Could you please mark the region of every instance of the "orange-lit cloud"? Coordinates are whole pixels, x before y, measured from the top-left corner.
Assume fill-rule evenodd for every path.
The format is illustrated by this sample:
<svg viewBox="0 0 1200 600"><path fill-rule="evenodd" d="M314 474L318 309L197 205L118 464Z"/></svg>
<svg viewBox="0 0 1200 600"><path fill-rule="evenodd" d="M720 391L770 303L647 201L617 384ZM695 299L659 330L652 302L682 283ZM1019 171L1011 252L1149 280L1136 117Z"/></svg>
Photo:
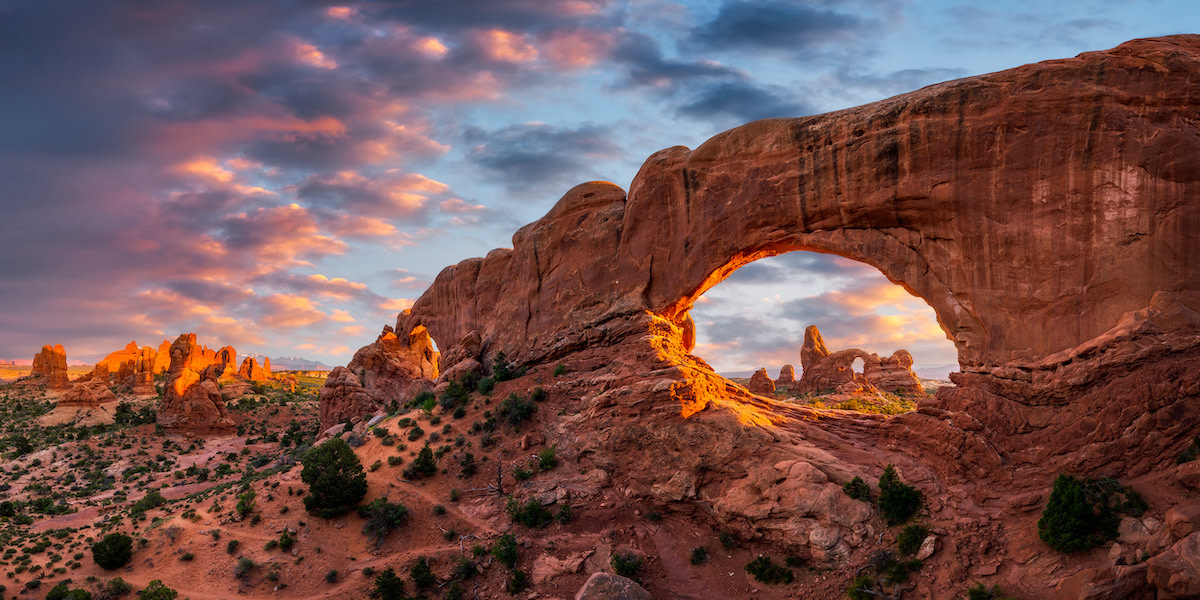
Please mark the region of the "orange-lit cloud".
<svg viewBox="0 0 1200 600"><path fill-rule="evenodd" d="M414 41L413 45L416 50L425 55L432 58L442 58L450 51L439 39L432 37L423 37Z"/></svg>
<svg viewBox="0 0 1200 600"><path fill-rule="evenodd" d="M610 53L614 45L614 39L611 33L589 30L577 30L575 31L556 31L551 33L541 44L545 57L561 68L578 69L589 67Z"/></svg>
<svg viewBox="0 0 1200 600"><path fill-rule="evenodd" d="M290 294L273 294L262 299L261 303L268 312L258 319L259 323L264 326L275 329L298 329L313 326L324 321L329 317L324 312L320 311L309 297Z"/></svg>
<svg viewBox="0 0 1200 600"><path fill-rule="evenodd" d="M335 6L326 8L326 13L329 17L340 20L348 20L356 14L357 10L353 7L341 6Z"/></svg>
<svg viewBox="0 0 1200 600"><path fill-rule="evenodd" d="M391 312L398 312L413 307L413 300L405 298L398 298L385 301L379 304L378 307L381 310Z"/></svg>
<svg viewBox="0 0 1200 600"><path fill-rule="evenodd" d="M486 207L482 205L472 205L458 198L450 198L441 202L439 206L442 211L449 213L473 213L485 211Z"/></svg>
<svg viewBox="0 0 1200 600"><path fill-rule="evenodd" d="M315 45L297 39L293 40L292 47L293 58L299 62L311 66L324 69L334 69L338 66L336 62L329 58L319 49Z"/></svg>
<svg viewBox="0 0 1200 600"><path fill-rule="evenodd" d="M538 52L529 41L528 35L497 29L493 29L476 33L475 40L485 54L492 60L503 62L527 62L535 60L538 56Z"/></svg>

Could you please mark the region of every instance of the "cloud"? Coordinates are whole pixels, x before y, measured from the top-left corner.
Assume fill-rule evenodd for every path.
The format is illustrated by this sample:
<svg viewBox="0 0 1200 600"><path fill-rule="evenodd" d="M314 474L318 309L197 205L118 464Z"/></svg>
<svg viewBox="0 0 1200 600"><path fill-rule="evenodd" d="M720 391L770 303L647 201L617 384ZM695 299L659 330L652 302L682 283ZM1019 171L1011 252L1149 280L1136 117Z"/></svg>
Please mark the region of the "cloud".
<svg viewBox="0 0 1200 600"><path fill-rule="evenodd" d="M570 185L596 175L593 164L600 160L621 156L621 148L611 140L616 137L615 132L603 126L585 125L576 128L551 126L543 123L525 123L491 131L476 128L468 131L465 138L474 145L468 156L469 161L512 189L528 189L537 187Z"/></svg>
<svg viewBox="0 0 1200 600"><path fill-rule="evenodd" d="M726 0L709 21L692 29L689 41L694 45L712 49L738 49L754 51L765 49L781 49L796 53L803 53L824 47L832 43L849 44L860 43L865 34L879 26L874 20L859 14L838 10L820 2L784 2L776 0Z"/></svg>
<svg viewBox="0 0 1200 600"><path fill-rule="evenodd" d="M780 87L759 85L744 81L726 81L701 87L688 95L678 108L678 112L683 115L699 118L740 123L752 120L775 117L796 117L814 113L815 109L804 102L790 98L788 91Z"/></svg>

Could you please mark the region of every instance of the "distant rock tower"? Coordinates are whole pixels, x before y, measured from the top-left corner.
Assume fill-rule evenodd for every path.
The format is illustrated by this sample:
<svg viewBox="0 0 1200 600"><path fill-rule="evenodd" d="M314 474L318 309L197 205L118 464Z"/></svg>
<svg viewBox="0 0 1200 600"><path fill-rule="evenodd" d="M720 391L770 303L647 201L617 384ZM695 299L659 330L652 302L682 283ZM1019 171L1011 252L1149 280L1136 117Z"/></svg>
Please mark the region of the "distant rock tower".
<svg viewBox="0 0 1200 600"><path fill-rule="evenodd" d="M68 375L66 356L64 347L60 344L54 346L44 345L39 353L34 356L31 371L31 376L41 376L45 381L47 390L65 390L71 387Z"/></svg>

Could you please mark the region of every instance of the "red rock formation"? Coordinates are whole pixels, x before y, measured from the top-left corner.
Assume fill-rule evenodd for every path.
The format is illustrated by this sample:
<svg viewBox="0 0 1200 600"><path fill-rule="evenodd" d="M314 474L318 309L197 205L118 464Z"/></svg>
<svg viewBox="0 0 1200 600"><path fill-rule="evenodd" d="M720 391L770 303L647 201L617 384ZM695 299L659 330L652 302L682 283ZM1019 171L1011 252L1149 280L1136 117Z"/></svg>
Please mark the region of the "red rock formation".
<svg viewBox="0 0 1200 600"><path fill-rule="evenodd" d="M223 400L217 379L225 369L213 360L215 353L210 357L204 348L197 345L195 334L182 334L171 346L169 351L171 359L164 395L157 414L157 423L167 429L200 433L229 432L234 428L235 424ZM205 365L199 372L194 367L201 364Z"/></svg>
<svg viewBox="0 0 1200 600"><path fill-rule="evenodd" d="M804 367L800 381L795 388L799 393L826 393L833 391L852 393L870 388L879 390L909 394L924 394L920 380L911 370L912 358L908 351L902 349L885 358L859 349L849 349L831 353L827 350L817 327L812 325L806 328L804 343L802 347L802 363ZM853 362L859 359L863 361L862 373L856 373L853 369Z"/></svg>
<svg viewBox="0 0 1200 600"><path fill-rule="evenodd" d="M265 378L269 379L273 377L272 372L270 358L268 357L264 357L262 369Z"/></svg>
<svg viewBox="0 0 1200 600"><path fill-rule="evenodd" d="M543 218L516 231L512 246L445 268L412 308L397 317L395 332L432 335L446 355L490 364L498 351L535 371L561 360L595 367L573 369L584 415L561 434L628 498L686 507L760 540L796 545L820 564L864 563L876 540L869 508L852 503L839 488L854 475L874 478L889 461L928 491L930 518L954 533L954 552L942 551L932 590L961 589L972 576L993 576L1033 598L1084 569L1108 569L1106 554L1061 560L1039 545L1032 524L1056 472L1143 475L1169 464L1200 425L1200 159L1200 36L1171 36L927 87L887 100L821 116L757 121L718 135L695 149L672 147L649 157L626 193L613 184L594 182L572 188ZM695 331L687 312L701 294L750 261L794 250L822 251L865 262L928 303L958 350L961 373L916 411L889 418L820 415L744 394L691 355ZM322 425L370 410L382 401L365 390L372 371L349 369L336 374L343 384L322 389ZM1127 582L1167 591L1171 582L1132 581L1124 564L1103 576L1122 590ZM801 353L804 370L832 355L815 344ZM479 352L459 348L473 331L479 335ZM907 367L904 355L895 355L884 373ZM1179 490L1157 490L1169 501L1181 501ZM1153 556L1173 546L1144 547ZM360 352L381 354L378 341Z"/></svg>
<svg viewBox="0 0 1200 600"><path fill-rule="evenodd" d="M31 376L38 376L42 378L48 390L58 390L69 389L71 385L68 376L68 370L65 351L62 345L44 345L39 353L34 356L32 363Z"/></svg>
<svg viewBox="0 0 1200 600"><path fill-rule="evenodd" d="M761 368L754 372L748 384L748 390L752 393L769 397L774 395L776 387L775 382L771 380L765 368Z"/></svg>
<svg viewBox="0 0 1200 600"><path fill-rule="evenodd" d="M403 403L415 396L417 389L424 389L424 384L413 385L417 382L436 379L438 375L438 353L434 351L430 337L424 328L418 328L403 339L397 336L390 327L386 327L374 343L359 350L345 368L334 368L319 393L322 430L351 417L372 413L394 402Z"/></svg>
<svg viewBox="0 0 1200 600"><path fill-rule="evenodd" d="M238 376L247 380L254 381L267 381L269 377L266 370L262 367L260 367L254 357L246 357L242 362L241 366L238 371Z"/></svg>
<svg viewBox="0 0 1200 600"><path fill-rule="evenodd" d="M237 350L231 346L226 346L221 348L216 352L214 363L219 367L222 378L231 378L237 374L239 366L237 362Z"/></svg>
<svg viewBox="0 0 1200 600"><path fill-rule="evenodd" d="M139 347L136 341L132 341L122 349L109 354L95 365L91 373L81 378L80 381L89 381L130 388L135 394L155 394L153 376L166 370L159 355L163 347L158 350L148 346Z"/></svg>
<svg viewBox="0 0 1200 600"><path fill-rule="evenodd" d="M101 381L90 381L76 384L59 399L57 407L99 408L103 403L117 400L115 394Z"/></svg>
<svg viewBox="0 0 1200 600"><path fill-rule="evenodd" d="M778 378L775 383L777 388L786 391L791 391L796 384L794 366L789 364L782 367Z"/></svg>

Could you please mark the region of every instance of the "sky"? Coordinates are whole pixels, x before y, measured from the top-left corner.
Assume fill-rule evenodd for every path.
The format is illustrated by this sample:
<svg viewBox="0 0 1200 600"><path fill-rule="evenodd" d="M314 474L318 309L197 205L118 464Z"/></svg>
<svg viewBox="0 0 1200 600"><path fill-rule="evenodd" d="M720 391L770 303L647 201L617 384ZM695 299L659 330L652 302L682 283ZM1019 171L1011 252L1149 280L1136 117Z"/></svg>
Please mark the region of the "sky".
<svg viewBox="0 0 1200 600"><path fill-rule="evenodd" d="M805 116L862 104L942 81L1115 46L1131 38L1195 32L1200 4L1192 0L950 2L905 0L644 0L404 0L336 3L311 0L0 0L0 359L29 359L44 344L63 343L71 360L93 361L133 340L152 346L181 332L196 332L204 344L343 364L421 293L443 267L506 245L517 227L540 217L574 184L599 178L626 187L647 155L671 145L694 147L718 132L758 118ZM863 265L834 257L795 253L745 266L697 303L698 354L725 372L797 362L804 326L816 323L834 348L857 346L883 355L905 346L926 369L956 360L930 309Z"/></svg>

